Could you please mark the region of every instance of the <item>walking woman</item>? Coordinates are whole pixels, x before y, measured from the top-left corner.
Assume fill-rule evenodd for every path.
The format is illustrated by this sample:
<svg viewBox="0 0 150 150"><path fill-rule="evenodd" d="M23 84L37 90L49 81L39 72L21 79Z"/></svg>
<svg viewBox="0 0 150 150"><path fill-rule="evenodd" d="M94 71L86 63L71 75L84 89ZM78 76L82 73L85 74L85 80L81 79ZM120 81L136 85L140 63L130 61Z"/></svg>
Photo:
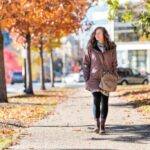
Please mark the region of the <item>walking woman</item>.
<svg viewBox="0 0 150 150"><path fill-rule="evenodd" d="M116 44L110 40L109 34L108 34L107 30L103 27L97 27L92 33L87 46L87 50L83 58L83 70L86 88L86 89L92 93L93 97L93 108L94 118L96 123L96 127L93 132L100 133L105 133L105 124L108 112L108 104L109 96L110 92L104 90L98 87L100 83L104 67L108 69L109 71L113 72L116 78L117 81L118 79L117 66L116 48ZM103 64L100 59L100 56L103 60L106 66L102 66Z"/></svg>

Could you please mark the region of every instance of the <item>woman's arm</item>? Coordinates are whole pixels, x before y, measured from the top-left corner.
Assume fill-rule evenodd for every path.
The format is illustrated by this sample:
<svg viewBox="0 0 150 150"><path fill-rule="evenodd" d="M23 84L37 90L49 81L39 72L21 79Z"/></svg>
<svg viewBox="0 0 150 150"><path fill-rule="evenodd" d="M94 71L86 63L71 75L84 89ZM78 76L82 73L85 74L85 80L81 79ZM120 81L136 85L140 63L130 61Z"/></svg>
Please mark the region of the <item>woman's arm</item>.
<svg viewBox="0 0 150 150"><path fill-rule="evenodd" d="M85 54L84 52L83 61L83 72L85 81L89 81L88 80L90 76L90 69L91 61L90 54L90 50L86 50Z"/></svg>

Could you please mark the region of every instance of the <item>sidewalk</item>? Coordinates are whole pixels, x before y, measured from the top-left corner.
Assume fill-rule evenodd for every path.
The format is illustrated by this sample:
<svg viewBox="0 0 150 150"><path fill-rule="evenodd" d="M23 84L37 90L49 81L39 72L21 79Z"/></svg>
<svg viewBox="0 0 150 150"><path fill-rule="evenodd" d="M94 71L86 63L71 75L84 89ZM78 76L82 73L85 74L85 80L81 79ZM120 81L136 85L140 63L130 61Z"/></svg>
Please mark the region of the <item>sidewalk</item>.
<svg viewBox="0 0 150 150"><path fill-rule="evenodd" d="M69 99L65 102L59 105L56 110L54 115L48 117L38 122L32 126L26 131L28 131L27 135L23 136L21 141L16 145L11 147L10 150L37 150L60 149L91 149L114 150L150 150L150 125L146 119L141 114L136 112L126 101L121 100L117 97L115 97L115 93L111 93L109 101L109 109L108 118L106 124L107 135L100 135L92 132L94 125L92 110L92 97L90 92L86 91L82 88L78 88L75 95L71 95Z"/></svg>

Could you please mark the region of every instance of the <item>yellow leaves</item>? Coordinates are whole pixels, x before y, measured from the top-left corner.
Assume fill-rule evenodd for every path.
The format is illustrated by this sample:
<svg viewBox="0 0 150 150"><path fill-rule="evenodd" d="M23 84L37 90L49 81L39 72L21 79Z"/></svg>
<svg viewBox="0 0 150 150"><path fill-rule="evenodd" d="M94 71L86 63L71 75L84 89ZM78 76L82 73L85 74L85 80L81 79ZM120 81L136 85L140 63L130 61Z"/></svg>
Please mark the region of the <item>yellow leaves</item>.
<svg viewBox="0 0 150 150"><path fill-rule="evenodd" d="M0 148L4 148L5 146L9 145L12 139L13 135L14 133L15 135L15 130L10 128L1 128L0 131Z"/></svg>
<svg viewBox="0 0 150 150"><path fill-rule="evenodd" d="M15 141L19 133L20 134L22 131L22 129L18 129L9 127L6 127L6 125L2 125L4 126L0 126L0 149L3 148L7 147L11 144L15 143Z"/></svg>
<svg viewBox="0 0 150 150"><path fill-rule="evenodd" d="M5 4L1 9L0 19L4 17L3 22L1 19L0 21L0 25L1 23L3 29L11 29L15 28L14 32L15 31L20 34L20 35L25 37L28 32L32 33L32 45L33 47L37 47L41 33L42 33L45 40L43 42L46 48L49 46L49 48L52 48L60 46L60 43L49 43L49 39L52 37L55 38L68 34L75 32L80 26L80 21L85 12L86 9L88 4L85 0L76 1L76 0L67 1L63 0L54 0L56 1L48 0L45 1L41 0L18 0L12 0L10 4L7 0L2 0L0 1L5 2ZM20 40L16 42L21 42L22 46L23 44L24 43Z"/></svg>
<svg viewBox="0 0 150 150"><path fill-rule="evenodd" d="M32 33L33 32L33 28L31 27L29 27L29 32Z"/></svg>
<svg viewBox="0 0 150 150"><path fill-rule="evenodd" d="M29 97L25 95L18 95L18 99L17 97L13 97L9 98L9 102L11 103L7 106L3 106L5 107L0 106L0 121L3 122L17 123L20 122L20 124L27 125L32 123L38 119L40 119L48 112L49 114L53 110L55 105L58 103L62 102L71 91L72 90L65 90L60 92L55 90L56 91L46 92L36 92L36 95L31 97ZM19 103L17 104L11 104L12 103Z"/></svg>
<svg viewBox="0 0 150 150"><path fill-rule="evenodd" d="M34 124L32 123L40 119L41 119L47 115L53 114L54 109L56 105L57 104L65 100L68 95L72 94L75 91L71 89L59 88L54 89L47 91L42 92L40 91L35 92L35 95L33 96L22 95L20 94L9 97L9 103L5 105L0 105L0 120L3 124L3 127L1 123L0 126L0 149L5 147L6 148L7 147L15 141L16 143L16 138L23 132L24 132L22 127L29 127L27 126Z"/></svg>
<svg viewBox="0 0 150 150"><path fill-rule="evenodd" d="M49 39L48 45L46 45L49 49L56 48L56 47L60 47L62 43L61 43L60 39L61 37L56 38L52 37Z"/></svg>
<svg viewBox="0 0 150 150"><path fill-rule="evenodd" d="M26 124L30 123L29 124L33 122L37 119L40 119L43 115L46 108L46 106L41 106L43 107L36 105L38 106L27 105L29 106L14 106L6 108L0 109L1 110L3 110L0 116L0 120L3 120L3 122L10 122L15 121L17 124L19 120L21 124L28 123Z"/></svg>
<svg viewBox="0 0 150 150"><path fill-rule="evenodd" d="M148 116L148 113L150 117L150 86L148 85L135 85L137 86L133 85L135 86L119 86L117 89L117 91L118 95L124 99L128 100L128 101L133 103L135 106L138 112L143 112L147 113Z"/></svg>
<svg viewBox="0 0 150 150"><path fill-rule="evenodd" d="M38 65L40 65L40 59L41 58L37 57L34 62Z"/></svg>

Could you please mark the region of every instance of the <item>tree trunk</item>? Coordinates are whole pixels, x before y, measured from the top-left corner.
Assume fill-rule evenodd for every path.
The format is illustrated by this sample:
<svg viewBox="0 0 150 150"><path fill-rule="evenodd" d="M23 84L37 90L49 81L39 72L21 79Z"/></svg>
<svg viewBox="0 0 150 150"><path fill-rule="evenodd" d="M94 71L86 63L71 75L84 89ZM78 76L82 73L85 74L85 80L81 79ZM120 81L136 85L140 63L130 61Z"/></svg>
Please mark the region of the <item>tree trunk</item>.
<svg viewBox="0 0 150 150"><path fill-rule="evenodd" d="M53 64L53 52L52 54L53 50L51 48L50 53L50 73L51 83L51 87L54 87L54 77Z"/></svg>
<svg viewBox="0 0 150 150"><path fill-rule="evenodd" d="M26 66L26 88L25 92L28 94L32 94L33 96L34 92L33 94L32 80L32 74L31 69L32 71L31 64L31 36L29 32L26 36L27 47L27 51Z"/></svg>
<svg viewBox="0 0 150 150"><path fill-rule="evenodd" d="M4 55L3 48L4 48L3 43L3 36L1 30L0 31L0 102L8 102L7 97L6 85L5 74L4 57Z"/></svg>
<svg viewBox="0 0 150 150"><path fill-rule="evenodd" d="M40 74L40 78L41 86L41 90L45 90L46 89L45 86L45 80L44 67L43 54L43 44L42 37L41 35L40 44L40 48L39 46L40 54L40 68L41 66L40 71L41 69Z"/></svg>
<svg viewBox="0 0 150 150"><path fill-rule="evenodd" d="M27 88L26 83L26 74L27 76L26 67L26 58L23 59L24 63L24 91L25 93Z"/></svg>

